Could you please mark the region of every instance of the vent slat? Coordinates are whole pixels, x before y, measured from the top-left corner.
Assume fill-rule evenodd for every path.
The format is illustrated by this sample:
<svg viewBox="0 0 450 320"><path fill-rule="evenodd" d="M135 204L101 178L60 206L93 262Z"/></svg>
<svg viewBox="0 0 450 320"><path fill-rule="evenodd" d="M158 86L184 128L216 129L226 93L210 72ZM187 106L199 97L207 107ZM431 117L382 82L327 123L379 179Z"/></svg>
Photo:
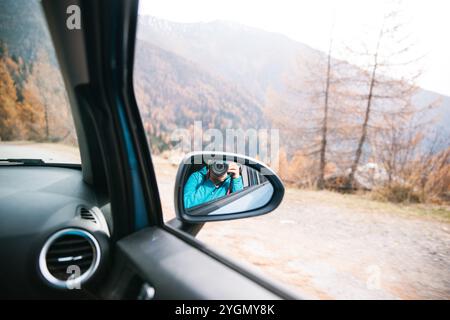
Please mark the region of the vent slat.
<svg viewBox="0 0 450 320"><path fill-rule="evenodd" d="M55 246L51 251L56 252L58 252L68 250L76 251L77 250L83 250L91 247L89 243L81 242L80 243L74 244L73 245L69 243L67 244Z"/></svg>
<svg viewBox="0 0 450 320"><path fill-rule="evenodd" d="M92 248L90 244L88 243L87 245L79 246L75 246L63 248L53 249L49 250L47 254L50 255L63 255L67 253L74 253L75 256L76 252L82 252L92 250Z"/></svg>
<svg viewBox="0 0 450 320"><path fill-rule="evenodd" d="M81 208L80 211L80 215L81 219L82 219L94 222L95 223L97 223L97 219L94 213L90 210L86 208Z"/></svg>
<svg viewBox="0 0 450 320"><path fill-rule="evenodd" d="M63 240L53 243L52 247L70 246L75 246L79 244L84 244L86 243L86 239L84 238L80 238L82 239L64 240Z"/></svg>
<svg viewBox="0 0 450 320"><path fill-rule="evenodd" d="M88 253L81 254L82 258L78 260L63 261L59 261L58 258L61 258L61 256L55 257L47 257L47 261L51 263L66 263L77 264L78 261L82 261L88 258L92 258L93 255L92 252L86 252ZM76 257L79 256L81 255L72 255Z"/></svg>
<svg viewBox="0 0 450 320"><path fill-rule="evenodd" d="M55 270L59 270L63 269L66 270L69 266L74 265L80 267L80 268L85 267L89 267L92 261L90 260L86 261L77 261L75 262L73 261L69 263L65 264L60 264L62 265L55 264L50 267L49 265L49 269L50 271Z"/></svg>

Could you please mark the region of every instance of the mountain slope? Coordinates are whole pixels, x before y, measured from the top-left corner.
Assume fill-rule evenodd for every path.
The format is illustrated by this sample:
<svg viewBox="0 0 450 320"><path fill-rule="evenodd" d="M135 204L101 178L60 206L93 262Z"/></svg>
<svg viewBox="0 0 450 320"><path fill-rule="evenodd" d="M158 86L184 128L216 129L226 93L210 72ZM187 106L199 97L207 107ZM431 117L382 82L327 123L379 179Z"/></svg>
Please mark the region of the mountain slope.
<svg viewBox="0 0 450 320"><path fill-rule="evenodd" d="M223 21L217 21L205 23L175 23L149 16L139 16L138 39L145 40L196 63L209 72L222 77L230 82L251 93L260 101L264 101L268 88L279 89L285 85L283 77L286 72L296 65L297 58L301 56L305 59L310 59L319 53L319 52L303 44L293 41L282 35Z"/></svg>
<svg viewBox="0 0 450 320"><path fill-rule="evenodd" d="M0 75L0 87L3 87L2 98L8 97L8 103L0 103L1 122L0 127L0 140L20 140L61 141L72 144L76 143L75 131L63 82L57 63L56 58L40 1L36 0L1 0L0 5L0 67L2 71Z"/></svg>
<svg viewBox="0 0 450 320"><path fill-rule="evenodd" d="M212 76L193 63L175 54L162 49L145 41L139 41L137 45L134 81L136 93L146 129L152 135L161 138L164 145L169 143L169 135L175 128L190 128L197 121L202 121L204 129L211 128L218 128L222 129L229 128L257 128L263 124L263 119L260 111L261 107L256 100L220 78Z"/></svg>
<svg viewBox="0 0 450 320"><path fill-rule="evenodd" d="M46 27L46 23L39 0L2 0L0 3L0 42L7 46L10 54L14 57L21 57L27 61L34 60L37 58L38 52L37 48L46 52L50 57L53 64L57 61L53 51L49 33Z"/></svg>

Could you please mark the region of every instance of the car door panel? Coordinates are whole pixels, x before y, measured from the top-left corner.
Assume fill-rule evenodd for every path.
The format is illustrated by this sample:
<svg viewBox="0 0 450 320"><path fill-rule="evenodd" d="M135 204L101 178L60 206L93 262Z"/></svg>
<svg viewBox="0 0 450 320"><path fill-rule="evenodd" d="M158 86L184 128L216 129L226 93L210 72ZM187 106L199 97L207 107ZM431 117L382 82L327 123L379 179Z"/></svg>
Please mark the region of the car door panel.
<svg viewBox="0 0 450 320"><path fill-rule="evenodd" d="M198 249L190 245L162 228L153 227L142 230L123 239L118 242L118 252L132 269L142 280L142 284L147 283L155 289L155 299L162 299L280 299L280 297Z"/></svg>

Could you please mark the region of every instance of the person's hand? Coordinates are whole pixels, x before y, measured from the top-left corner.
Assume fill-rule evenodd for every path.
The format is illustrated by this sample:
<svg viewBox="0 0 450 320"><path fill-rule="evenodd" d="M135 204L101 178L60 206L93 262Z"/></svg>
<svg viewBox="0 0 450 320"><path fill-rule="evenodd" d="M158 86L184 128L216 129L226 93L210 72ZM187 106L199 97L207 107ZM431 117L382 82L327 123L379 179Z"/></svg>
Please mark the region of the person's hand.
<svg viewBox="0 0 450 320"><path fill-rule="evenodd" d="M239 178L240 174L240 169L236 162L230 162L229 164L228 173L230 173L232 178L234 179Z"/></svg>

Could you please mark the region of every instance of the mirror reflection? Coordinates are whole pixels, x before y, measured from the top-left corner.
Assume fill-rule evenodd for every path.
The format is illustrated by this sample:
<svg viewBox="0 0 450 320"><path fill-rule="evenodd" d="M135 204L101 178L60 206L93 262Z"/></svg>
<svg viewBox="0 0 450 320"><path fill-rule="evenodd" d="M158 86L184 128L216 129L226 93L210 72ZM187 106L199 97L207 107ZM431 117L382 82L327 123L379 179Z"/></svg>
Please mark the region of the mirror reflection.
<svg viewBox="0 0 450 320"><path fill-rule="evenodd" d="M207 205L211 205L215 204L219 207L226 206L233 201L243 198L239 201L241 208L250 210L263 205L271 198L272 193L266 191L273 192L273 188L264 176L257 170L237 162L221 160L210 160L205 163L199 164L184 164L189 166L183 193L184 199L184 208L192 212ZM249 195L264 184L268 184L268 189L259 191L260 193ZM250 198L252 199L251 208L248 203ZM261 195L254 199L257 194ZM211 214L210 210L207 211Z"/></svg>

